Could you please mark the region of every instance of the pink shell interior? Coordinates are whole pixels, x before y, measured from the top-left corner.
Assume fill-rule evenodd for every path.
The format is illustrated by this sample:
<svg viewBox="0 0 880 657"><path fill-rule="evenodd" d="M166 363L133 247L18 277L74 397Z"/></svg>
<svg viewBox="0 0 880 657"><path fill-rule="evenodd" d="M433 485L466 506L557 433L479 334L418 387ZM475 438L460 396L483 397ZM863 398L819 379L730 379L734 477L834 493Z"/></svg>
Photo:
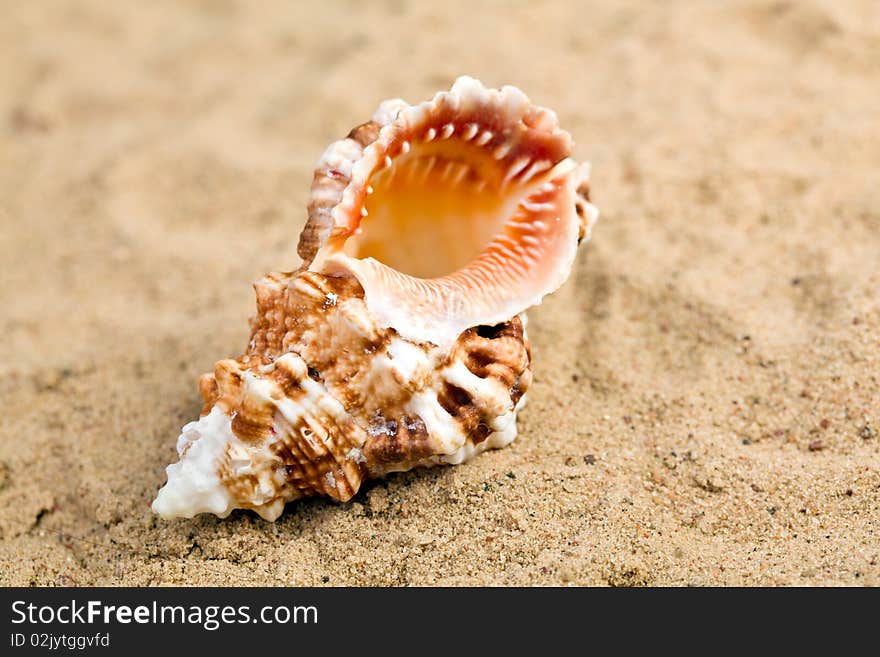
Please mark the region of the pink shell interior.
<svg viewBox="0 0 880 657"><path fill-rule="evenodd" d="M582 222L576 211L577 189L587 176L587 168L570 160L571 137L560 129L552 111L532 105L519 89L488 90L472 78L460 78L449 92L438 93L433 100L411 107L399 101L386 101L373 119L381 127L375 140L361 150L344 139L326 152L315 178L337 175L347 182L329 212L332 223L309 268L323 273L354 275L363 286L368 307L378 320L413 341L451 344L463 330L472 326L503 322L534 304L565 281L573 261ZM328 194L326 184L312 192Z"/></svg>

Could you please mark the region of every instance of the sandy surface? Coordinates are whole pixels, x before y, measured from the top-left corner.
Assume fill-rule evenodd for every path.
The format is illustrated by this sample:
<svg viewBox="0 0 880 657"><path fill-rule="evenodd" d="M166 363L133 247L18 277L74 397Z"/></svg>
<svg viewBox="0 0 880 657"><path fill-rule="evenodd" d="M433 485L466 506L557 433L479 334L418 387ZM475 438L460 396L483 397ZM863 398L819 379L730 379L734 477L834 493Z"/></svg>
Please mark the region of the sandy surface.
<svg viewBox="0 0 880 657"><path fill-rule="evenodd" d="M400 1L338 3L320 13L283 2L12 3L0 19L0 393L0 584L271 584L275 585L478 584L747 585L880 584L880 4L873 2L474 3L449 5ZM535 101L553 107L577 141L577 157L593 161L594 199L603 216L566 286L530 313L535 379L516 443L461 467L396 475L367 487L348 506L320 500L293 504L274 525L238 511L228 519L158 521L149 511L182 424L198 415L197 377L221 357L242 353L254 304L250 283L267 271L292 268L314 162L327 144L367 118L383 97L426 98L462 73L522 87Z"/></svg>

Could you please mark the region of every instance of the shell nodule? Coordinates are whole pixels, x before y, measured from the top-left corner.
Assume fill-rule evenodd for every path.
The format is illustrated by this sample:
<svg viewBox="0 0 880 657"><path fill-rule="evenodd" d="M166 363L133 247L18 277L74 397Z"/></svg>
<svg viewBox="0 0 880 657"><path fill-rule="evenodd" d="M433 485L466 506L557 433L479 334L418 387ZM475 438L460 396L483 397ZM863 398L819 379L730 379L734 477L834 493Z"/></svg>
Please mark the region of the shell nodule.
<svg viewBox="0 0 880 657"><path fill-rule="evenodd" d="M298 252L304 262L297 272L270 274L255 284L258 307L247 352L237 360L222 360L199 381L204 403L201 418L184 426L177 445L180 460L167 468L168 480L151 506L161 517L191 517L205 511L225 518L234 508L251 509L267 520L277 519L288 501L321 494L347 502L366 479L421 466L461 463L486 449L507 446L516 436L516 416L531 381L529 344L524 329L524 311L566 281L579 242L588 237L598 213L589 201L588 168L570 160L571 140L550 110L535 106L514 86L492 91L466 76L431 100L411 107L400 100L383 101L373 118L327 149L319 161Z"/></svg>

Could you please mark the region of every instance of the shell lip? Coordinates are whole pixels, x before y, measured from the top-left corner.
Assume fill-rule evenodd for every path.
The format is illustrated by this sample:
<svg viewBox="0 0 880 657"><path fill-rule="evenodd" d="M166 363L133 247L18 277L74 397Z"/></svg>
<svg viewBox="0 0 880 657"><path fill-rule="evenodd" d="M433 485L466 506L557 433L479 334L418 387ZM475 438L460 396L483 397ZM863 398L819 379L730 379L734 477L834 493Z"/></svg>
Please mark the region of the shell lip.
<svg viewBox="0 0 880 657"><path fill-rule="evenodd" d="M363 287L367 304L379 322L415 342L451 345L462 330L471 326L500 323L536 304L565 281L573 262L577 245L585 233L583 224L592 225L597 213L591 203L578 197L578 190L588 177L588 167L571 160L572 137L559 127L555 112L533 105L524 94L513 86L491 91L472 78L460 77L449 92L439 92L433 99L411 107L398 100L383 102L372 119L380 128L368 136L374 139L355 152L342 173L349 178L328 214L330 221L307 269L333 276L354 276ZM416 148L433 147L443 141L470 149L478 146L482 157L497 166L494 193L508 198L516 216L502 218L504 229L486 244L471 264L450 268L447 275L420 277L398 271L375 258L345 252L346 242L360 232L373 179ZM586 208L587 220L577 218Z"/></svg>
<svg viewBox="0 0 880 657"><path fill-rule="evenodd" d="M351 237L359 227L372 176L393 165L396 158L409 151L415 141L431 142L458 138L493 153L500 165L507 164L512 178L521 178L530 173L532 177L541 170L529 172L531 164L539 164L546 171L568 158L573 146L571 135L559 127L558 119L552 110L532 104L524 93L515 87L505 85L501 90L487 89L479 80L466 76L460 76L450 91L438 92L432 99L411 107L399 99L384 101L374 114L373 119L381 127L374 141L365 147L351 168L350 178L331 214L333 221L330 237L334 241Z"/></svg>

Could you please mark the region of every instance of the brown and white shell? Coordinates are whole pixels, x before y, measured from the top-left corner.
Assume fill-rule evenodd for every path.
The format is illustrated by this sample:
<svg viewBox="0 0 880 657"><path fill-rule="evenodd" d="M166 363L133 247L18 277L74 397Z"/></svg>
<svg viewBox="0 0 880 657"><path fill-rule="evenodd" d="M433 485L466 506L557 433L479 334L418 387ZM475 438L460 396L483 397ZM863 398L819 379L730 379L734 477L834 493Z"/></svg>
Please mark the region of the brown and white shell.
<svg viewBox="0 0 880 657"><path fill-rule="evenodd" d="M241 358L222 360L199 383L204 402L201 418L184 426L177 444L179 461L167 466L168 481L151 505L165 519L208 512L224 517L236 508L251 509L267 520L277 519L288 501L320 494L347 502L366 479L421 466L462 463L488 448L504 447L516 436L516 418L532 378L524 311L560 286L569 275L578 243L588 236L598 213L588 198L588 167L570 160L571 140L550 110L535 106L514 86L491 91L472 78L462 77L449 90L413 107L399 100L383 101L372 119L326 149L316 168L305 227L297 249L304 262L296 272L270 274L255 284L258 305L248 349Z"/></svg>

